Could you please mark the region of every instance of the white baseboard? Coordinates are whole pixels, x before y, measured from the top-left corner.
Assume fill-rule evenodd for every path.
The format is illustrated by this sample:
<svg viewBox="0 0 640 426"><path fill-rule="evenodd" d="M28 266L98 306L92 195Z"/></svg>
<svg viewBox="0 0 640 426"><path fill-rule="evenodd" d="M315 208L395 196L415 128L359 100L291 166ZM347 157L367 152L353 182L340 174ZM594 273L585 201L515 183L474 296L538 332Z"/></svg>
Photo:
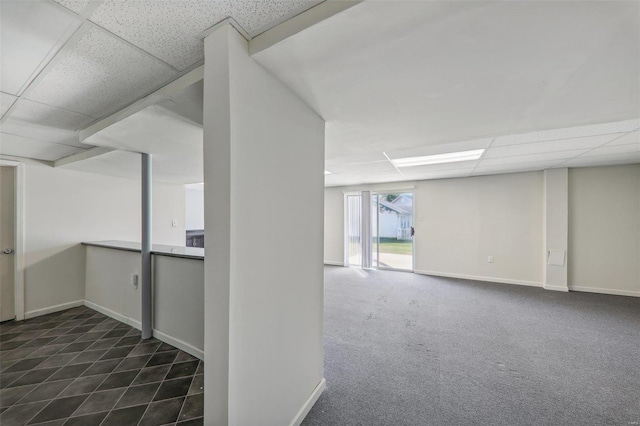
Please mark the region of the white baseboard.
<svg viewBox="0 0 640 426"><path fill-rule="evenodd" d="M62 311L68 309L75 307L82 306L84 305L84 300L77 300L75 301L61 304L41 309L30 311L24 313L24 319L28 319L33 318L51 313Z"/></svg>
<svg viewBox="0 0 640 426"><path fill-rule="evenodd" d="M134 319L125 316L112 310L85 299L84 305L103 314L121 322L131 326L141 331L141 323Z"/></svg>
<svg viewBox="0 0 640 426"><path fill-rule="evenodd" d="M158 330L154 329L152 330L153 336L160 340L177 348L192 355L201 360L204 360L204 351L197 348L183 341L173 337Z"/></svg>
<svg viewBox="0 0 640 426"><path fill-rule="evenodd" d="M615 295L636 297L640 297L640 291L619 290L613 289L597 288L578 286L573 286L571 285L568 287L570 291L585 292L605 294Z"/></svg>
<svg viewBox="0 0 640 426"><path fill-rule="evenodd" d="M312 392L291 422L288 426L299 426L302 422L311 409L318 399L326 387L326 381L324 377L321 380Z"/></svg>
<svg viewBox="0 0 640 426"><path fill-rule="evenodd" d="M324 265L337 266L345 267L344 262L325 261L324 261Z"/></svg>
<svg viewBox="0 0 640 426"><path fill-rule="evenodd" d="M544 284L543 287L546 290L558 291L563 292L568 292L569 290L570 289L566 286L558 286L554 285Z"/></svg>
<svg viewBox="0 0 640 426"><path fill-rule="evenodd" d="M424 275L437 276L451 278L456 278L470 280L482 281L498 283L511 284L527 286L538 287L542 287L542 283L520 280L509 279L490 277L449 273L438 272L432 271L414 270L415 273Z"/></svg>
<svg viewBox="0 0 640 426"><path fill-rule="evenodd" d="M197 348L179 339L173 337L154 328L152 331L153 336L160 340L194 356L204 361L204 354L203 350ZM119 321L129 325L141 331L141 323L134 319L125 316L95 303L85 300L84 304L88 307Z"/></svg>

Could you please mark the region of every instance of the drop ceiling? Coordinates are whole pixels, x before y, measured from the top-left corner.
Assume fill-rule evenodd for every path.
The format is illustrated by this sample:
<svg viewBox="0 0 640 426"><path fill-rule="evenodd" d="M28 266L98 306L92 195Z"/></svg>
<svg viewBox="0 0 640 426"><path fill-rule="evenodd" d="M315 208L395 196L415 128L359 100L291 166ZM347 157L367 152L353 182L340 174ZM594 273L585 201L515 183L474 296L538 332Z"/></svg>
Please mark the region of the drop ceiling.
<svg viewBox="0 0 640 426"><path fill-rule="evenodd" d="M326 120L326 186L471 176L564 167L640 163L640 2L524 2L364 1L255 54L254 58L302 98ZM155 105L146 108L80 142L78 132L194 69L202 63L202 37L206 29L230 15L251 37L319 3L315 0L275 1L188 1L189 7L173 1L74 0L2 1L2 73L0 154L54 161L100 146L116 150L63 166L83 171L130 177L139 176L138 152L153 153L156 180L185 184L202 181L202 82L196 83ZM480 160L397 169L389 159L420 156L485 148Z"/></svg>
<svg viewBox="0 0 640 426"><path fill-rule="evenodd" d="M134 102L202 64L203 58L202 32L229 17L240 23L251 37L319 3L315 0L260 1L256 0L193 0L183 1L161 0L33 0L2 0L0 4L1 104L0 155L52 161L88 150L93 146L79 141L78 131Z"/></svg>
<svg viewBox="0 0 640 426"><path fill-rule="evenodd" d="M531 1L523 2L365 1L260 52L253 57L299 95L326 120L326 186L466 176L561 167L640 162L640 138L638 134L640 110L640 2L587 2ZM483 148L487 150L480 160L446 164L395 169L388 159L419 156Z"/></svg>

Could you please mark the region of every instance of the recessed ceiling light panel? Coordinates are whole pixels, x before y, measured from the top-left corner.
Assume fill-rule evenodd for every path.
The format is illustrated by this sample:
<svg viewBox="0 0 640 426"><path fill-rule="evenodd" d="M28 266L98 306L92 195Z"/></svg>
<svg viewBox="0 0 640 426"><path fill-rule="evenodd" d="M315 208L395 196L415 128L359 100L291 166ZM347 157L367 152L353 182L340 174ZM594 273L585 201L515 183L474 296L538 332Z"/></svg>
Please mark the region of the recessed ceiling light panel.
<svg viewBox="0 0 640 426"><path fill-rule="evenodd" d="M391 162L397 167L410 167L446 163L466 161L476 160L481 157L485 150L483 149L478 149L476 150L462 151L425 156L401 158L397 159L391 159Z"/></svg>

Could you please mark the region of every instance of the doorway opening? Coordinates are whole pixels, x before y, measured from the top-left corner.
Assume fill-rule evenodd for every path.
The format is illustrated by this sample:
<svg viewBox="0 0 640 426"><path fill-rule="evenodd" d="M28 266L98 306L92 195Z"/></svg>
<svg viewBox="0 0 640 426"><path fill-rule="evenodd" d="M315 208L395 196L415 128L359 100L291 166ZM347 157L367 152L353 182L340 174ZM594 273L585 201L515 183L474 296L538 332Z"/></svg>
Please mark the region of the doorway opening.
<svg viewBox="0 0 640 426"><path fill-rule="evenodd" d="M15 225L15 167L1 166L0 169L0 322L11 320L16 317L15 306L15 263L14 259Z"/></svg>
<svg viewBox="0 0 640 426"><path fill-rule="evenodd" d="M377 192L363 191L345 195L345 264L349 266L368 268L388 269L406 271L413 271L414 267L413 229L413 193L409 191L397 192Z"/></svg>

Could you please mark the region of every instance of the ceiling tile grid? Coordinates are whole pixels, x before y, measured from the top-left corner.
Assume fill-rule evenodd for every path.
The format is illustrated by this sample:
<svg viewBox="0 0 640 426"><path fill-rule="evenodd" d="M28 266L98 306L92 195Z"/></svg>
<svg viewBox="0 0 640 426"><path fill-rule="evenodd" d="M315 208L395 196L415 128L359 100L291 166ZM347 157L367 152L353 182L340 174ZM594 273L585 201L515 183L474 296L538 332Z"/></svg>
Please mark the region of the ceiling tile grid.
<svg viewBox="0 0 640 426"><path fill-rule="evenodd" d="M634 153L621 153L608 155L594 156L580 156L562 163L555 167L576 167L599 166L616 165L640 163L640 152Z"/></svg>
<svg viewBox="0 0 640 426"><path fill-rule="evenodd" d="M623 134L634 130L640 128L640 119L632 119L623 121L565 128L547 130L522 134L508 135L497 137L492 146L497 147L531 143L548 141L565 139L569 139L608 134Z"/></svg>
<svg viewBox="0 0 640 426"><path fill-rule="evenodd" d="M77 133L72 131L51 127L30 124L21 120L10 119L1 125L1 134L7 134L18 135L26 138L38 140L51 143L73 146L80 148L86 148L91 147L80 142Z"/></svg>
<svg viewBox="0 0 640 426"><path fill-rule="evenodd" d="M34 78L36 73L47 63L66 41L80 26L82 22L77 16L51 2L45 1L1 1L0 6L0 49L2 53L0 87L0 91L19 96L28 82Z"/></svg>
<svg viewBox="0 0 640 426"><path fill-rule="evenodd" d="M203 59L203 42L199 37L202 32L228 17L233 17L249 35L255 36L263 29L303 9L319 2L311 0L262 1L250 0L189 0L185 1L143 0L124 2L120 0L105 0L90 17L91 21L168 63L180 70L184 70Z"/></svg>
<svg viewBox="0 0 640 426"><path fill-rule="evenodd" d="M505 164L523 164L535 162L545 162L554 161L558 162L581 155L589 151L588 149L580 149L582 150L561 151L541 153L535 154L521 155L509 157L487 158L482 159L479 163L479 167L486 167L497 166Z"/></svg>
<svg viewBox="0 0 640 426"><path fill-rule="evenodd" d="M591 149L607 143L619 135L602 135L579 137L541 142L525 143L507 146L494 146L493 143L483 157L483 159L535 154L585 149Z"/></svg>
<svg viewBox="0 0 640 426"><path fill-rule="evenodd" d="M52 0L57 3L78 14L82 14L92 2L95 3L102 0Z"/></svg>
<svg viewBox="0 0 640 426"><path fill-rule="evenodd" d="M16 96L2 92L0 92L0 118L4 116L5 114L11 107L18 98Z"/></svg>
<svg viewBox="0 0 640 426"><path fill-rule="evenodd" d="M7 134L0 134L0 155L6 155L29 158L38 160L53 161L83 151L82 148L59 144L41 141L20 136Z"/></svg>
<svg viewBox="0 0 640 426"><path fill-rule="evenodd" d="M636 131L632 132L622 135L611 141L606 144L606 146L619 145L632 144L636 144L640 146L640 131Z"/></svg>
<svg viewBox="0 0 640 426"><path fill-rule="evenodd" d="M54 107L25 99L20 99L16 104L10 118L21 120L34 125L39 125L52 127L56 127L67 130L77 130L85 126L94 121L93 117Z"/></svg>
<svg viewBox="0 0 640 426"><path fill-rule="evenodd" d="M582 157L608 156L613 155L624 154L628 154L632 155L635 154L640 153L640 145L632 144L627 144L623 145L608 145L594 149L582 155Z"/></svg>
<svg viewBox="0 0 640 426"><path fill-rule="evenodd" d="M75 46L60 53L56 63L42 79L25 94L26 98L67 110L98 118L113 112L134 101L162 85L176 73L156 60L101 30L96 28L88 28L86 33Z"/></svg>

